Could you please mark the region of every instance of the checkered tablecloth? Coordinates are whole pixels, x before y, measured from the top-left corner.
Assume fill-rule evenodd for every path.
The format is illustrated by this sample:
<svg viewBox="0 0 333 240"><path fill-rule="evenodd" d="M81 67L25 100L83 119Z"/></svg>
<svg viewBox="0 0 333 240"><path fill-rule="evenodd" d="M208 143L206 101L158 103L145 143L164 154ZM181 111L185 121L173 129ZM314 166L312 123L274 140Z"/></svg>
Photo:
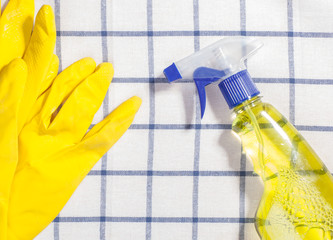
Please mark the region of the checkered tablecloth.
<svg viewBox="0 0 333 240"><path fill-rule="evenodd" d="M333 140L333 0L76 0L36 0L36 10L43 4L50 4L55 9L58 34L56 52L61 60L61 70L81 57L91 56L99 63L106 61L114 63L115 76L103 105L96 116L94 123L99 121L123 101L133 95L139 95L143 100L143 104L132 126L121 139L99 162L85 179L57 218L36 239L43 240L258 240L254 225L254 215L263 191L263 186L258 176L254 175L251 162L242 154L241 145L231 132L231 122L230 111L216 86L207 87L208 100L205 118L200 121L200 108L194 83L186 82L168 84L161 71L170 64L225 36L254 36L260 38L266 45L247 62L249 71L266 101L271 103L295 124L323 160L329 169L333 172L333 162L330 158Z"/></svg>

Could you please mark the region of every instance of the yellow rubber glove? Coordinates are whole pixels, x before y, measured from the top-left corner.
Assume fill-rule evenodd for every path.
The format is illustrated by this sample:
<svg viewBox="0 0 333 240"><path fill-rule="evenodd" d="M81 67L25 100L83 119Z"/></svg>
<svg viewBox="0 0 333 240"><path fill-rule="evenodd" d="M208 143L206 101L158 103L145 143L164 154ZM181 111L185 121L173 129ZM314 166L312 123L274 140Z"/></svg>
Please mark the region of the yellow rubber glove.
<svg viewBox="0 0 333 240"><path fill-rule="evenodd" d="M7 213L10 189L16 166L18 159L18 145L17 143L18 135L25 121L26 116L29 112L37 98L45 89L45 85L49 85L57 70L58 60L53 54L56 34L55 35L54 17L50 7L43 7L39 13L36 20L36 24L32 36L31 33L33 27L34 5L34 0L11 0L8 4L4 11L0 16L0 68L1 72L0 95L0 122L1 120L0 152L0 240L7 240ZM22 60L15 58L24 58L26 63Z"/></svg>
<svg viewBox="0 0 333 240"><path fill-rule="evenodd" d="M28 66L28 77L19 113L19 129L21 129L25 123L29 113L39 95L51 84L51 79L55 77L55 73L57 73L58 63L58 59L53 53L55 47L56 37L56 32L54 16L51 6L43 6L37 14L35 26L32 34L34 11L34 0L10 0L7 6L1 16L0 21L0 70L15 58L23 58ZM52 77L47 76L52 72Z"/></svg>
<svg viewBox="0 0 333 240"><path fill-rule="evenodd" d="M20 59L16 59L1 70L0 75L0 148L0 205L0 240L7 240L7 215L9 195L11 185L18 159L18 124L17 124L19 104L22 98L25 82L27 78L27 67L24 61Z"/></svg>
<svg viewBox="0 0 333 240"><path fill-rule="evenodd" d="M33 111L30 115L31 121L25 125L19 137L19 161L12 186L8 217L8 230L9 240L27 239L31 240L47 226L58 214L83 179L95 164L124 133L132 122L141 104L141 98L133 97L122 104L102 121L96 125L87 133L89 127L106 94L113 75L113 66L108 63L103 63L96 68L95 62L88 57L75 63L61 73L54 81L50 89L40 96L36 103Z"/></svg>

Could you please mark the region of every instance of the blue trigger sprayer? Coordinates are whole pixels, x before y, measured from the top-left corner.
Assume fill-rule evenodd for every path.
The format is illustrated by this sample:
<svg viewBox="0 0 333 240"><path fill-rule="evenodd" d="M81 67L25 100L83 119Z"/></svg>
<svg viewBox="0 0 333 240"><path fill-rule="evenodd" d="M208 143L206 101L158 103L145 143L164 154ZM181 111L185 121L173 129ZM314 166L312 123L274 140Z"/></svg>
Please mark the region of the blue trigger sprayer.
<svg viewBox="0 0 333 240"><path fill-rule="evenodd" d="M164 74L170 82L180 79L193 79L198 91L201 107L201 117L204 116L206 101L205 87L210 84L217 84L233 114L232 130L240 137L244 151L253 163L254 171L260 176L264 183L264 192L256 213L255 224L258 233L262 240L276 240L333 239L333 178L325 166L307 142L287 119L270 104L262 102L260 93L251 78L245 66L244 61L258 50L263 44L257 39L245 37L234 37L223 39L179 61L174 63L164 70Z"/></svg>
<svg viewBox="0 0 333 240"><path fill-rule="evenodd" d="M246 69L244 62L248 57L256 52L263 44L257 40L249 38L225 38L197 52L192 55L173 64L164 70L164 74L170 82L180 79L193 79L197 87L200 100L201 110L201 117L203 117L206 104L206 98L205 87L210 84L216 82L220 82L219 86L227 102L231 108L237 105L243 101L259 94L260 93L252 81ZM239 91L233 90L233 89L238 87Z"/></svg>

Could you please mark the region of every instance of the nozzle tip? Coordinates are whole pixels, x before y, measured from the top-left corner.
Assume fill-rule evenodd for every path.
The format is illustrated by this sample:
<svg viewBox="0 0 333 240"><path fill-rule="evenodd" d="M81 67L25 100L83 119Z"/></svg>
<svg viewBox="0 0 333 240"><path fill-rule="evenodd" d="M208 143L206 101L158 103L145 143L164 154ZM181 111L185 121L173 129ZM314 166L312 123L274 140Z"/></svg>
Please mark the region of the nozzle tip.
<svg viewBox="0 0 333 240"><path fill-rule="evenodd" d="M174 62L173 64L166 68L163 72L165 76L168 80L169 82L173 82L174 81L182 78L182 77L178 69L175 64Z"/></svg>

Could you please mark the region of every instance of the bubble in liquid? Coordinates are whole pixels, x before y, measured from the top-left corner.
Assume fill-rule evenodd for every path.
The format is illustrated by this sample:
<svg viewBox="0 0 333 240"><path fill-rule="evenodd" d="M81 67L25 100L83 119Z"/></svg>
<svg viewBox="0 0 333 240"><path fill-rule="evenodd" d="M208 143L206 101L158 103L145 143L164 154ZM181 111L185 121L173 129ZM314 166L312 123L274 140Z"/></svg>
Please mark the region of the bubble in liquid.
<svg viewBox="0 0 333 240"><path fill-rule="evenodd" d="M291 169L286 169L288 170L280 171L277 180L276 178L277 183L274 196L265 223L265 228L269 236L270 237L266 239L283 240L293 239L298 240L333 240L333 211L332 207L325 199L315 187L310 179L300 175Z"/></svg>

